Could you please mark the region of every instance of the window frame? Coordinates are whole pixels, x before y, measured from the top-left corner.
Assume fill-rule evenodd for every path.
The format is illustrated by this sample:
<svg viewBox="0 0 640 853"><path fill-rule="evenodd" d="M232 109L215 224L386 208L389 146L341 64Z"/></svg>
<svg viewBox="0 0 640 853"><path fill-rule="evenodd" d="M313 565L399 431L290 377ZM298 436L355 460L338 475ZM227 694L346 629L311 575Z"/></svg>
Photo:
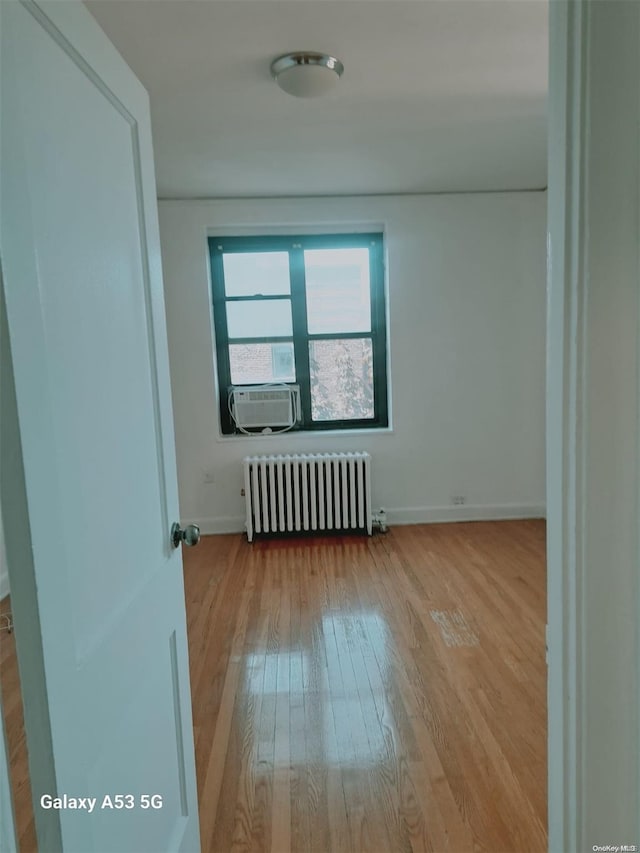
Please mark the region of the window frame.
<svg viewBox="0 0 640 853"><path fill-rule="evenodd" d="M227 404L228 388L232 385L229 351L230 343L276 343L293 342L296 380L277 384L298 385L300 392L301 422L292 427L291 432L311 432L333 430L379 429L388 427L387 340L383 233L379 232L287 235L212 236L208 238L211 278L213 319L219 393L220 426L223 435L241 435L230 417ZM309 334L307 326L304 256L305 249L334 249L339 248L369 248L371 332L349 332ZM373 396L374 410L372 418L313 421L311 415L311 388L309 358L309 343L314 340L349 339L370 339L372 343ZM231 252L244 253L286 250L289 258L290 294L228 297L225 293L223 255ZM292 335L254 338L228 338L226 303L236 301L278 300L290 298L292 317ZM258 387L267 383L245 383Z"/></svg>

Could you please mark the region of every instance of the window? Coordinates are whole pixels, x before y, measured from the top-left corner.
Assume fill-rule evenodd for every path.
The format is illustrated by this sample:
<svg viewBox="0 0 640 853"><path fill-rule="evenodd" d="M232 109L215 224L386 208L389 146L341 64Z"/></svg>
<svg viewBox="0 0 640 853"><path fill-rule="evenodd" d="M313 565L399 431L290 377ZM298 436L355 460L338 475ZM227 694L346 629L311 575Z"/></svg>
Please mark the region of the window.
<svg viewBox="0 0 640 853"><path fill-rule="evenodd" d="M234 385L286 384L299 388L299 421L294 428L306 430L339 429L387 426L386 338L382 234L316 235L312 236L209 238L222 430L227 435L237 431L229 410L227 394Z"/></svg>

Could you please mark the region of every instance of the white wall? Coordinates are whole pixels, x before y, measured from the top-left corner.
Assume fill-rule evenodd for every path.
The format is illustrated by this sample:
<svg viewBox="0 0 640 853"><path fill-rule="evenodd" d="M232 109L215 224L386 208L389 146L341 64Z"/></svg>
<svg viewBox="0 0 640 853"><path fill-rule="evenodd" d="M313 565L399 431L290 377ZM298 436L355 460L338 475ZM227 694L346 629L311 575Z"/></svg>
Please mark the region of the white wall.
<svg viewBox="0 0 640 853"><path fill-rule="evenodd" d="M241 531L244 519L241 458L250 453L365 449L373 455L373 504L385 507L391 524L463 518L538 516L544 514L545 312L545 193L530 193L266 200L160 201L160 217L182 520L200 523L204 532ZM308 434L252 439L220 437L214 385L215 379L206 234L314 230L345 230L354 226L384 227L388 252L388 297L392 431L326 435ZM466 495L466 507L451 507L452 495ZM213 483L205 483L205 474L212 475Z"/></svg>

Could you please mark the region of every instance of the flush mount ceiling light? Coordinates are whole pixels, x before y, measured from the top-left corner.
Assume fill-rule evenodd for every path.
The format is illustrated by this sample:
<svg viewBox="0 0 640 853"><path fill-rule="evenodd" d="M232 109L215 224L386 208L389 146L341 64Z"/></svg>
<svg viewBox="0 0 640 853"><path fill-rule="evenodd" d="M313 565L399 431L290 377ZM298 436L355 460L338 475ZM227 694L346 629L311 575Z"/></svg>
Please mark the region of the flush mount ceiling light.
<svg viewBox="0 0 640 853"><path fill-rule="evenodd" d="M291 95L304 98L318 97L327 93L336 85L344 70L343 63L336 58L326 54L306 51L301 51L284 55L277 58L271 63L271 73L281 89Z"/></svg>

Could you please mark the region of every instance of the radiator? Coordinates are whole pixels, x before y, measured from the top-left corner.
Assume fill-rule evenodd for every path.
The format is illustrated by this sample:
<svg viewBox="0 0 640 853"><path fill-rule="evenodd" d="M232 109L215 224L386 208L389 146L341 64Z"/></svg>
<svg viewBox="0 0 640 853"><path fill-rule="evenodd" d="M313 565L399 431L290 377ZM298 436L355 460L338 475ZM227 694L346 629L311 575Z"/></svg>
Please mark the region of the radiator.
<svg viewBox="0 0 640 853"><path fill-rule="evenodd" d="M244 475L246 506L246 526L248 541L253 541L255 533L279 533L303 531L360 530L372 534L372 523L370 473L370 454L362 452L345 453L255 456L244 458Z"/></svg>

